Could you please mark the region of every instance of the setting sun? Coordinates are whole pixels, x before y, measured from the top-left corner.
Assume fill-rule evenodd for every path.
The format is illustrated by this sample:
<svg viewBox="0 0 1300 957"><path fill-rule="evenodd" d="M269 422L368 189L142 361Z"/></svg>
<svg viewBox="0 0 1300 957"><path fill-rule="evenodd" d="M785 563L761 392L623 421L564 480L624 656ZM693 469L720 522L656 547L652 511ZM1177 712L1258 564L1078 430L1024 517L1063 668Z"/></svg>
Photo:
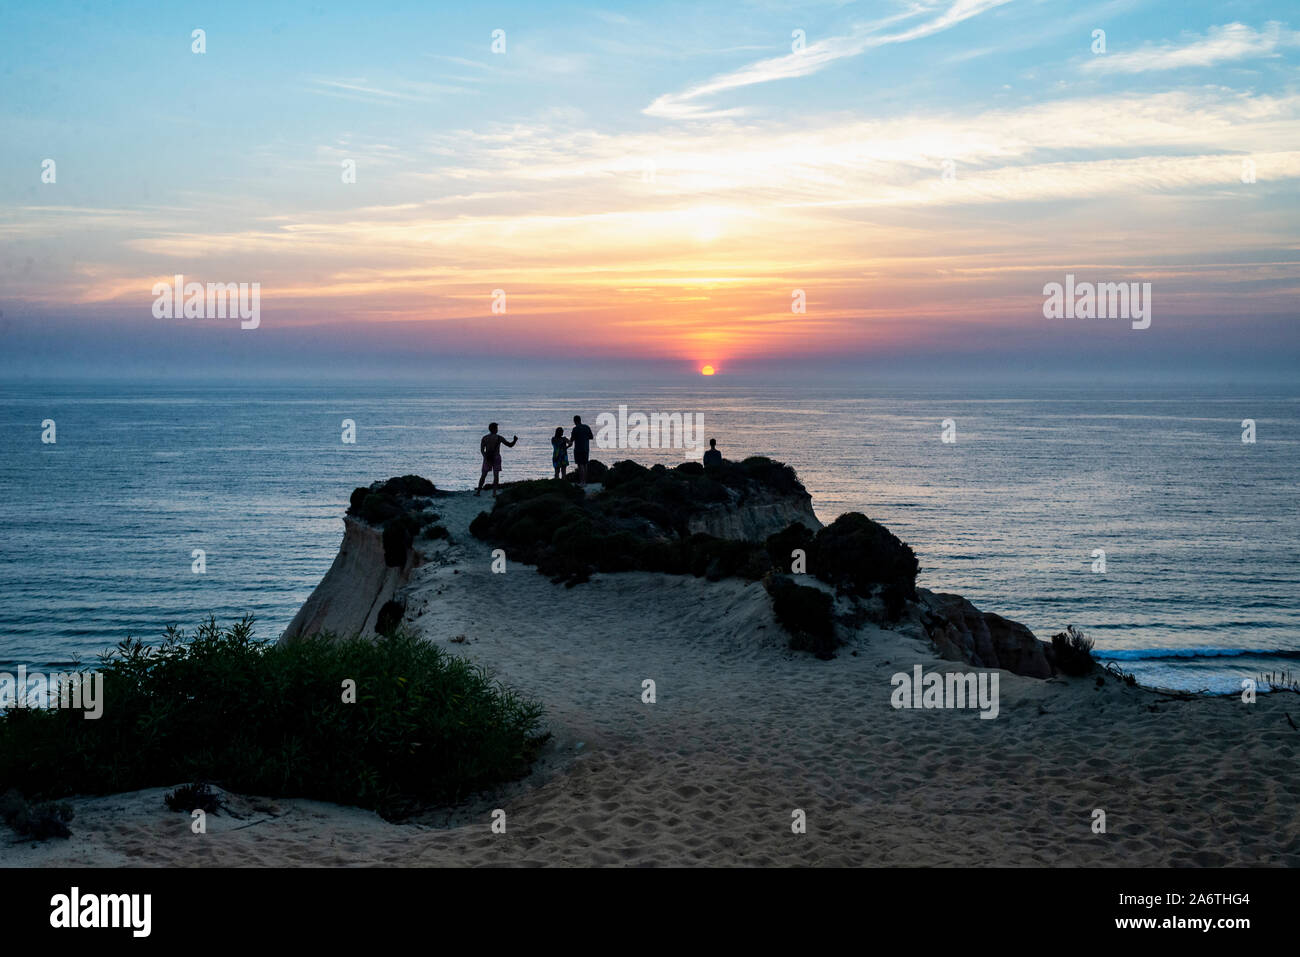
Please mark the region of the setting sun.
<svg viewBox="0 0 1300 957"><path fill-rule="evenodd" d="M704 365L700 371L702 375L709 376L714 375L716 370L712 365Z"/></svg>

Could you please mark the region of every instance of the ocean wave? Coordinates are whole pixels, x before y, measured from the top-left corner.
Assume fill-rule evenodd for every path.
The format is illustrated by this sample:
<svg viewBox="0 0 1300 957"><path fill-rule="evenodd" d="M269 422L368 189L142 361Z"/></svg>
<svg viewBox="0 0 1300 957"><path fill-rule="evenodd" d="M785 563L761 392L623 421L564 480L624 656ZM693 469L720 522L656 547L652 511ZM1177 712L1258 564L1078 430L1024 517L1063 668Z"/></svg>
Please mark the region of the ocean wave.
<svg viewBox="0 0 1300 957"><path fill-rule="evenodd" d="M1099 660L1150 660L1192 658L1253 657L1300 659L1300 649L1249 649L1203 647L1182 649L1166 648L1138 649L1095 649L1094 654Z"/></svg>

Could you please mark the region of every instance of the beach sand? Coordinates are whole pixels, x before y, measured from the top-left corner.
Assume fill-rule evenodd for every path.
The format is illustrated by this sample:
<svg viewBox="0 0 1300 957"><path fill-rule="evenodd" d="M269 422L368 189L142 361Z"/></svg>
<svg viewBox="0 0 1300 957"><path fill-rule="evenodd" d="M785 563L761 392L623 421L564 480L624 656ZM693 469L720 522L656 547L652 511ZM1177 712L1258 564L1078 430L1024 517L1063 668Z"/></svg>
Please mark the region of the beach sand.
<svg viewBox="0 0 1300 957"><path fill-rule="evenodd" d="M7 843L0 854L8 865L405 865L903 865L1192 866L1300 864L1300 775L1295 774L1300 702L1294 694L1182 700L1107 679L1033 679L1000 672L1000 714L982 721L977 710L895 710L890 703L894 672L970 669L939 659L921 636L866 626L830 662L789 651L762 584L637 573L597 576L569 590L521 564L492 574L490 547L468 535L467 524L491 500L460 493L438 503L454 541L433 547L408 588L410 624L430 641L489 666L499 678L545 703L551 739L531 776L463 804L396 825L366 811L306 800L229 796L232 812L208 816L208 834L191 834L189 815L166 810L161 789L72 800L76 813L69 840ZM1106 834L1092 833L1094 808L1106 812ZM807 833L791 833L794 810L806 813ZM506 811L506 833L490 829L495 808ZM656 703L641 701L645 678L656 682Z"/></svg>

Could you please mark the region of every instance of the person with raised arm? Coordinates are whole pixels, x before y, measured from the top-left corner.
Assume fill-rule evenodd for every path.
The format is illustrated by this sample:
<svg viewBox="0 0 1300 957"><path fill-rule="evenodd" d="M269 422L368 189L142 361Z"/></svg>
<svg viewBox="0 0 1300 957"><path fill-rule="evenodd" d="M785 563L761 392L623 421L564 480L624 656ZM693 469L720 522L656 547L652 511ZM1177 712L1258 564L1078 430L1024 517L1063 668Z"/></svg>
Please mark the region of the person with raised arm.
<svg viewBox="0 0 1300 957"><path fill-rule="evenodd" d="M480 494L489 471L493 472L493 481L492 492L494 497L499 487L499 474L502 467L501 446L514 447L518 439L517 435L508 441L498 434L498 423L492 421L488 428L488 433L481 438L480 445L480 450L482 457L482 468L478 486L475 492L476 496Z"/></svg>

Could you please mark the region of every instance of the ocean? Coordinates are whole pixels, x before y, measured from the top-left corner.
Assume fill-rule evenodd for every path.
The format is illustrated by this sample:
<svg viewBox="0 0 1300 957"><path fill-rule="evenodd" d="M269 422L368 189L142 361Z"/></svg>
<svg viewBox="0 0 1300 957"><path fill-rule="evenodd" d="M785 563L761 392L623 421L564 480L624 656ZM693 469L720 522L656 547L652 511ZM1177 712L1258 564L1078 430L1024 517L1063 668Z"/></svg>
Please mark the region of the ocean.
<svg viewBox="0 0 1300 957"><path fill-rule="evenodd" d="M191 628L211 614L224 621L253 613L261 637L277 637L332 563L342 534L342 513L354 487L397 474L418 473L452 490L472 487L478 476L477 440L491 419L521 442L505 452L504 480L550 475L550 434L577 413L594 426L601 412L698 413L728 459L763 454L794 465L823 522L855 509L885 524L918 552L923 586L963 594L982 608L1022 621L1044 639L1073 623L1095 638L1100 657L1114 660L1146 685L1218 692L1239 689L1242 677L1297 668L1300 650L1300 396L1229 389L980 389L803 387L733 383L720 376L699 383L548 392L532 386L278 385L109 386L8 384L0 391L0 671L84 664L128 636L154 641L170 623ZM593 455L671 464L699 454L662 449ZM1256 442L1242 442L1244 418L1255 421ZM356 443L343 443L344 419L355 422ZM55 443L41 442L46 419L55 421ZM195 549L204 551L205 572L193 571Z"/></svg>

